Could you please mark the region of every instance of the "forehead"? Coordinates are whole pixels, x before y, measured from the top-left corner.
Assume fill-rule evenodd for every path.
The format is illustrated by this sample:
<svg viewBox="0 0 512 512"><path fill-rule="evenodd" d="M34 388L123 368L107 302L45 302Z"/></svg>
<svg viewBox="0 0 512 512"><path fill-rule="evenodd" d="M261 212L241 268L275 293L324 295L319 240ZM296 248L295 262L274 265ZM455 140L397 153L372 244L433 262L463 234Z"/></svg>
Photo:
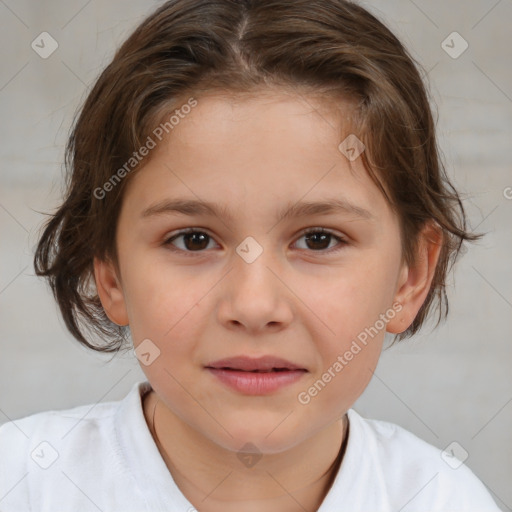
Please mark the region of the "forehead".
<svg viewBox="0 0 512 512"><path fill-rule="evenodd" d="M255 95L210 93L196 98L196 106L175 117L173 126L167 125L168 132L156 145L147 164L134 177L127 192L145 209L159 200L164 202L170 196L227 204L236 204L246 210L253 204L255 213L263 210L264 205L273 202L274 213L278 201L281 206L301 200L312 202L337 196L359 209L378 214L379 208L386 208L383 197L367 174L360 157L351 161L339 146L350 133L351 105L346 102L320 101L317 97L273 91ZM166 115L160 125L165 127ZM167 115L167 121L176 110Z"/></svg>
<svg viewBox="0 0 512 512"><path fill-rule="evenodd" d="M257 91L238 93L211 91L196 98L196 106L182 116L168 133L164 134L164 138L172 138L195 143L213 140L219 142L225 138L241 140L247 150L257 142L264 142L270 133L276 145L297 144L299 137L320 141L324 140L326 145L341 140L342 133L350 133L350 121L354 111L354 104L350 101L329 96L324 97L304 91L293 91L282 88L268 88ZM175 105L180 109L191 97L183 96ZM162 117L162 123L169 119L169 112ZM326 139L326 131L331 135ZM248 134L252 139L247 139Z"/></svg>

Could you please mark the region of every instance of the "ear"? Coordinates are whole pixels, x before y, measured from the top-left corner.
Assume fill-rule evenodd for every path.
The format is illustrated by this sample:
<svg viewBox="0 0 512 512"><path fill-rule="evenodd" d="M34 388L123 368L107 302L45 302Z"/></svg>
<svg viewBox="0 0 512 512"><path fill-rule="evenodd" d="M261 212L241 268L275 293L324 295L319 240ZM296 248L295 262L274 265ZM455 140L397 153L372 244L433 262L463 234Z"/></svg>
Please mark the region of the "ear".
<svg viewBox="0 0 512 512"><path fill-rule="evenodd" d="M387 332L395 334L403 332L411 325L424 302L429 292L443 243L443 234L441 229L435 222L428 222L420 232L415 260L411 265L403 264L397 285L397 291L394 298L394 303L399 302L403 308L387 325Z"/></svg>
<svg viewBox="0 0 512 512"><path fill-rule="evenodd" d="M123 290L112 262L94 258L94 274L98 295L102 304L106 314L111 321L118 325L124 326L129 324Z"/></svg>

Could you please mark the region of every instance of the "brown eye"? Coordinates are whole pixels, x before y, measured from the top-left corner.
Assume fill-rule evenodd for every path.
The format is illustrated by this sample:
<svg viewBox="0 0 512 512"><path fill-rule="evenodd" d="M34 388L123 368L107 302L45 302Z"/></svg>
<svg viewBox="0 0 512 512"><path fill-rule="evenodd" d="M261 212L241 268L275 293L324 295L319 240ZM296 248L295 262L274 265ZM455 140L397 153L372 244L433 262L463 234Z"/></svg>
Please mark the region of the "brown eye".
<svg viewBox="0 0 512 512"><path fill-rule="evenodd" d="M306 245L305 249L306 249L318 252L326 252L328 253L336 251L342 248L348 243L342 238L330 232L323 229L317 229L315 230L310 230L302 234L301 238L304 238ZM339 244L330 245L337 240Z"/></svg>
<svg viewBox="0 0 512 512"><path fill-rule="evenodd" d="M182 230L166 240L163 245L168 246L174 251L181 252L185 254L200 253L210 248L209 243L214 242L212 237L208 233L195 229L191 228L186 230ZM331 232L324 229L311 229L308 231L303 232L300 238L305 240L305 247L299 247L299 249L328 254L340 250L349 243L341 237Z"/></svg>
<svg viewBox="0 0 512 512"><path fill-rule="evenodd" d="M178 233L164 242L164 245L172 245L178 248L176 249L188 252L200 252L208 248L208 245L211 238L207 233L196 230L187 230ZM183 241L180 247L172 242L182 238Z"/></svg>
<svg viewBox="0 0 512 512"><path fill-rule="evenodd" d="M306 242L311 249L318 250L323 250L329 247L332 236L331 234L320 232L315 233L311 233L305 236Z"/></svg>

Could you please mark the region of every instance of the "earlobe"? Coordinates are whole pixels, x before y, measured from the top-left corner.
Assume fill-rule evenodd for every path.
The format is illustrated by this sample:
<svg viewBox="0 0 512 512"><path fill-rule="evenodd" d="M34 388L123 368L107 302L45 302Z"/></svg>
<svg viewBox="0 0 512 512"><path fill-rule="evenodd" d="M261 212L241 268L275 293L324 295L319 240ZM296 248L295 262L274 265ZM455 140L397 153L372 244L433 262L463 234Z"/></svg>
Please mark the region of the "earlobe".
<svg viewBox="0 0 512 512"><path fill-rule="evenodd" d="M411 325L429 293L442 247L443 237L442 230L437 224L430 222L424 227L419 236L418 247L415 260L411 265L403 264L397 284L397 291L393 300L403 305L401 311L387 325L387 332L395 334L403 332Z"/></svg>
<svg viewBox="0 0 512 512"><path fill-rule="evenodd" d="M129 324L124 295L123 290L116 274L114 266L112 262L94 258L94 274L98 295L106 314L111 321L120 326L124 326Z"/></svg>

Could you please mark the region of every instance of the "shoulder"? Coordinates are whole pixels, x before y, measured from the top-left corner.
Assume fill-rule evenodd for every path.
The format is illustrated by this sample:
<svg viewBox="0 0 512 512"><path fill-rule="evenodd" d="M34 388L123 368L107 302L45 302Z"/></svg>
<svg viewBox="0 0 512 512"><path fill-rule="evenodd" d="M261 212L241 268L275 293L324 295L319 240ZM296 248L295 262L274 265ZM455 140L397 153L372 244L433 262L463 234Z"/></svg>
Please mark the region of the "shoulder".
<svg viewBox="0 0 512 512"><path fill-rule="evenodd" d="M356 432L355 437L358 442L365 444L373 461L375 471L384 484L391 501L404 512L422 509L450 511L498 511L496 504L483 484L469 468L457 456L463 457L463 448L454 444L455 449L445 451L428 443L402 427L389 422L364 418L351 408L349 412L350 425Z"/></svg>
<svg viewBox="0 0 512 512"><path fill-rule="evenodd" d="M129 420L136 409L139 389L139 382L124 400L84 405L64 410L53 410L38 413L5 423L0 426L0 492L1 504L7 510L29 509L31 504L41 501L50 503L67 486L71 492L77 491L70 482L76 478L81 478L85 481L105 481L116 471L123 471L120 449L116 432L116 424L123 420ZM100 465L96 464L99 459L105 462Z"/></svg>
<svg viewBox="0 0 512 512"><path fill-rule="evenodd" d="M35 448L34 443L39 440L64 439L71 434L76 434L72 437L81 437L97 433L115 413L118 402L109 402L101 404L89 404L65 410L54 410L41 412L2 424L0 428L0 453L2 457L15 454L19 455L21 451Z"/></svg>
<svg viewBox="0 0 512 512"><path fill-rule="evenodd" d="M108 402L110 403L85 405L65 410L53 410L38 413L5 423L0 426L0 458L2 465L0 472L4 471L10 474L29 471L34 465L47 469L61 454L61 447L66 446L67 450L75 448L86 439L96 441L103 436L108 428L109 419L114 415L118 402Z"/></svg>

